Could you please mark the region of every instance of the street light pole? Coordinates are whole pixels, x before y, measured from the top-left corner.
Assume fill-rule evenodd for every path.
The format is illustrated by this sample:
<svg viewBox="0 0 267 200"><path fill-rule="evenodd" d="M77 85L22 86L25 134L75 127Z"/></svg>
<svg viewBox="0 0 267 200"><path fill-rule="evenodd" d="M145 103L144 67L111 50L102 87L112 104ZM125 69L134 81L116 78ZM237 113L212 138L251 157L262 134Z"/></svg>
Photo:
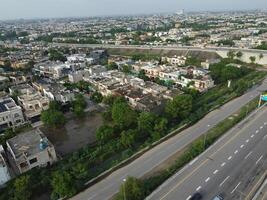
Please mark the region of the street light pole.
<svg viewBox="0 0 267 200"><path fill-rule="evenodd" d="M205 150L206 143L206 139L207 135L205 132L204 137L203 146L203 150Z"/></svg>
<svg viewBox="0 0 267 200"><path fill-rule="evenodd" d="M125 185L126 179L123 179L123 190L124 200L127 200L126 197Z"/></svg>

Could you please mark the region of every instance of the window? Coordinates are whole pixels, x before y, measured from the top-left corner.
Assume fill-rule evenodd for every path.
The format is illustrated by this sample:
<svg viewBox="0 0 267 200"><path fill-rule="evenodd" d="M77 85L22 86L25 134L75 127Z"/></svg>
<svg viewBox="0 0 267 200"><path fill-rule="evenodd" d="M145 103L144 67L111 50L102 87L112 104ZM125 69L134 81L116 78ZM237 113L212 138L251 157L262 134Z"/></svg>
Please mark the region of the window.
<svg viewBox="0 0 267 200"><path fill-rule="evenodd" d="M34 158L28 161L30 162L28 163L32 164L37 162L37 158Z"/></svg>
<svg viewBox="0 0 267 200"><path fill-rule="evenodd" d="M20 163L20 168L24 168L28 166L27 163L28 162L22 162L24 163Z"/></svg>

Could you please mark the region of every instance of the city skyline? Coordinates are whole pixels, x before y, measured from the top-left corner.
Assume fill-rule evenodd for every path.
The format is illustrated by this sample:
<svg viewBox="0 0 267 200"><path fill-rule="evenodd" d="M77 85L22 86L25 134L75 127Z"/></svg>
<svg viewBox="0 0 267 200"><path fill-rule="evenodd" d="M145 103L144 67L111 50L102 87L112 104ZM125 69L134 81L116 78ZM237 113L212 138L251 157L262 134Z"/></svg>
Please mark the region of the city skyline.
<svg viewBox="0 0 267 200"><path fill-rule="evenodd" d="M182 0L178 2L173 0L162 1L158 0L151 1L151 0L144 1L138 0L134 1L124 0L114 0L111 5L110 0L104 0L100 1L92 0L89 3L85 0L79 0L75 1L71 0L58 0L54 1L50 0L45 1L27 0L19 2L12 0L7 1L5 0L0 0L2 9L0 17L0 20L19 19L48 18L82 17L101 16L124 15L152 14L157 13L173 13L184 8L185 11L221 11L265 9L267 8L267 2L263 0L256 0L252 2L248 0L236 0L233 2L229 0L217 2L210 0L204 0L200 2L194 2L194 0L187 0L189 1Z"/></svg>

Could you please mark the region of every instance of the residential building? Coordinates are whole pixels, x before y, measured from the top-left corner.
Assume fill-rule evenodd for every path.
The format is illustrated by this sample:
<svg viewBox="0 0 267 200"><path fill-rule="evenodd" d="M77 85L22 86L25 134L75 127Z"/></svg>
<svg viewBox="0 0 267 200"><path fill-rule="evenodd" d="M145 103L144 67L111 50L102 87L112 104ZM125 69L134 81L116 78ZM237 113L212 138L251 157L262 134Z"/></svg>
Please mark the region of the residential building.
<svg viewBox="0 0 267 200"><path fill-rule="evenodd" d="M5 129L10 128L15 128L21 126L23 123L24 125L24 117L22 112L22 108L20 106L16 105L15 101L11 98L9 97L4 98L0 99L0 132L3 132Z"/></svg>
<svg viewBox="0 0 267 200"><path fill-rule="evenodd" d="M7 151L11 156L12 161L14 162L20 173L26 172L36 167L43 167L48 166L56 162L57 158L54 146L42 132L38 128L30 131L20 134L6 141L7 147Z"/></svg>
<svg viewBox="0 0 267 200"><path fill-rule="evenodd" d="M58 84L51 84L43 89L44 96L48 98L52 101L56 101L60 102L64 104L71 102L75 99L75 97L74 93L68 90L63 86Z"/></svg>
<svg viewBox="0 0 267 200"><path fill-rule="evenodd" d="M42 111L48 109L49 105L49 99L46 97L42 96L40 92L34 89L34 88L27 84L23 84L25 85L20 85L9 88L11 94L15 92L13 91L17 91L18 95L18 101L19 105L23 108L24 113L27 119L28 120L33 121L40 120L38 119Z"/></svg>
<svg viewBox="0 0 267 200"><path fill-rule="evenodd" d="M162 57L162 62L166 62L172 65L182 66L185 65L186 61L187 58L184 56L176 56L176 55L172 57L169 57L165 56L167 57Z"/></svg>

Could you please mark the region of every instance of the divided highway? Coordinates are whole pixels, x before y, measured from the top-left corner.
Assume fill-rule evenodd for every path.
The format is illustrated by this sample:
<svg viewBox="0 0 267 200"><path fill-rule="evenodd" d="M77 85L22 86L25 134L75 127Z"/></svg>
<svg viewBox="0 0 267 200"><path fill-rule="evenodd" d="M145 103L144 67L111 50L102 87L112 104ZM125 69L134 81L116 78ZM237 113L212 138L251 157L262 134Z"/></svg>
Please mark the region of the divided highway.
<svg viewBox="0 0 267 200"><path fill-rule="evenodd" d="M265 80L261 86L253 88L248 92L242 96L226 104L220 108L210 113L197 123L193 126L192 126L166 141L158 145L131 163L124 167L114 172L106 178L99 182L82 192L78 194L71 199L76 200L105 200L109 199L118 192L119 188L122 183L124 178L128 176L141 177L148 173L156 167L165 162L166 160L189 144L200 136L204 134L213 127L226 118L235 112L239 109L244 105L253 99L257 96L260 95L263 90L267 90L267 84Z"/></svg>
<svg viewBox="0 0 267 200"><path fill-rule="evenodd" d="M240 123L229 132L205 152L168 180L148 197L147 200L187 200L191 198L195 192L199 192L203 194L203 200L209 200L221 193L225 200L245 200L249 192L257 180L254 178L257 176L264 173L267 168L267 107L263 107L244 121Z"/></svg>

